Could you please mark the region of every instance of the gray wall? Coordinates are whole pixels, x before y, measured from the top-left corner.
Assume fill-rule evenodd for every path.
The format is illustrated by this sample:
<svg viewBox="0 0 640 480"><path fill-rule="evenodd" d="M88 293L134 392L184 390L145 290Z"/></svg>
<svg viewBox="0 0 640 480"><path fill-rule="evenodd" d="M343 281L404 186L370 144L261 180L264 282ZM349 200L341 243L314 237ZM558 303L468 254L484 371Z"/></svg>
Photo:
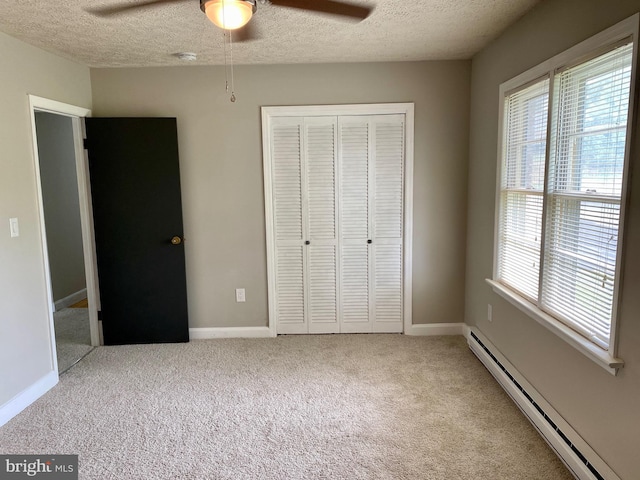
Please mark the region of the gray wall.
<svg viewBox="0 0 640 480"><path fill-rule="evenodd" d="M472 64L467 257L466 298L466 321L477 326L624 480L637 478L640 471L640 354L640 193L640 174L633 179L631 202L625 239L627 248L624 263L625 271L619 320L619 355L627 363L616 378L611 375L492 292L484 280L492 276L494 212L497 158L498 88L500 83L505 81L640 10L640 0L549 0L541 3L474 58ZM493 304L493 322L487 322L487 303ZM633 168L639 168L637 152L632 158Z"/></svg>
<svg viewBox="0 0 640 480"><path fill-rule="evenodd" d="M53 370L45 278L40 226L38 214L36 182L28 98L27 93L89 108L91 104L91 88L88 68L62 59L0 33L0 62L2 66L0 78L0 136L2 171L0 178L0 406ZM8 220L16 216L20 223L20 237L10 238Z"/></svg>
<svg viewBox="0 0 640 480"><path fill-rule="evenodd" d="M76 166L72 121L70 117L43 112L36 112L36 125L41 184L43 199L49 263L54 301L57 301L86 288Z"/></svg>
<svg viewBox="0 0 640 480"><path fill-rule="evenodd" d="M177 116L186 243L190 327L265 326L268 318L263 179L261 144L260 106L285 105L399 102L415 102L414 254L413 261L413 323L463 322L466 219L466 191L470 61L438 62L276 66L240 66L235 69L237 103L231 103L225 91L224 69L219 67L195 67L128 69L91 69L94 116ZM247 303L235 303L235 287L246 287Z"/></svg>

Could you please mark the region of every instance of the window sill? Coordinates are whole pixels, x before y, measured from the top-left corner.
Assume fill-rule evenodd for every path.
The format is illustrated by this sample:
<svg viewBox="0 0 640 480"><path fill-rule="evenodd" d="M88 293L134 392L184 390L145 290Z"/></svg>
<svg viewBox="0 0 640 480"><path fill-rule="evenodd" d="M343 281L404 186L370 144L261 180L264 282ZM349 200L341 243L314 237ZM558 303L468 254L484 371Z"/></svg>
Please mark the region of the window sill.
<svg viewBox="0 0 640 480"><path fill-rule="evenodd" d="M491 279L486 279L486 282L492 287L493 291L562 339L574 348L606 370L613 375L616 375L619 368L623 367L624 361L618 358L613 357L606 351L598 347L571 329L544 312L528 301L524 299L505 286Z"/></svg>

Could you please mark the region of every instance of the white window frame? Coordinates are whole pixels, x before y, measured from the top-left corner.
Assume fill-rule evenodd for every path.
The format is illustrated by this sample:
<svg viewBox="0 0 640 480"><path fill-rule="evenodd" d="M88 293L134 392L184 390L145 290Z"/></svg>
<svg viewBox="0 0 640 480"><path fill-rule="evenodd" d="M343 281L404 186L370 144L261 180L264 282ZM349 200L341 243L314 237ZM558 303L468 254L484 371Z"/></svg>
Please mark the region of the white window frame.
<svg viewBox="0 0 640 480"><path fill-rule="evenodd" d="M630 156L633 140L633 133L636 122L635 98L639 24L640 13L621 21L621 22L513 78L500 85L499 94L498 159L496 191L493 278L486 280L495 292L542 325L557 335L580 352L614 375L624 365L624 361L617 357L618 332L617 325L617 318L623 272L622 267L624 255L625 233L625 218L629 199L628 184ZM546 76L550 78L549 95L553 97L554 87L554 75L558 70L596 57L605 52L618 42L629 38L633 43L633 49L629 111L627 126L627 146L625 152L622 189L620 209L619 237L616 260L616 282L614 287L610 342L608 351L601 348L560 321L542 310L534 303L499 281L499 238L500 227L504 124L504 108L505 100L510 93ZM551 120L549 117L547 139L547 170L549 154ZM545 203L546 201L546 183L545 181ZM548 114L552 115L551 107Z"/></svg>

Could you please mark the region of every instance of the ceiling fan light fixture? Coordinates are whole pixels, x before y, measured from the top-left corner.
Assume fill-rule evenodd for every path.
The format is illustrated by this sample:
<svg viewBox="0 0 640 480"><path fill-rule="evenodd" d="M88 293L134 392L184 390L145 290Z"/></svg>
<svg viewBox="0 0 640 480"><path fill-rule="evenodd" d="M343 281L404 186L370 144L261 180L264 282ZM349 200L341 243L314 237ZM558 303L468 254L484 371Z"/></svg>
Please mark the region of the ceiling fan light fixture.
<svg viewBox="0 0 640 480"><path fill-rule="evenodd" d="M256 9L255 0L201 0L201 8L212 23L221 28L227 30L232 30L240 28L248 23Z"/></svg>

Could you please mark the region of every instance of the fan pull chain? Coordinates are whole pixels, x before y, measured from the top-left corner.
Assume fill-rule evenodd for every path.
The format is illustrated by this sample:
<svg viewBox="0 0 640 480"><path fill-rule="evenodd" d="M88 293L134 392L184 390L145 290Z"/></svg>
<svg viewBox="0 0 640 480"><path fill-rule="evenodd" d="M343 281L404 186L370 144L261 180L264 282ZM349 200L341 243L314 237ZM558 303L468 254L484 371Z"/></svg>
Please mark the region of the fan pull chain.
<svg viewBox="0 0 640 480"><path fill-rule="evenodd" d="M236 101L236 99L234 91L235 90L234 83L234 77L233 54L233 46L232 35L231 31L229 31L230 53L230 60L231 82L231 95L230 100L232 103Z"/></svg>
<svg viewBox="0 0 640 480"><path fill-rule="evenodd" d="M228 70L227 65L227 55L226 51L227 37L227 31L223 29L223 38L224 60L225 82L225 92L229 92Z"/></svg>
<svg viewBox="0 0 640 480"><path fill-rule="evenodd" d="M227 63L227 51L226 53L227 47L227 30L223 30L223 52L224 56L225 84L225 92L229 92L228 72ZM223 21L223 26L224 24L224 8L222 9Z"/></svg>
<svg viewBox="0 0 640 480"><path fill-rule="evenodd" d="M234 90L234 84L233 61L233 48L232 41L231 30L223 29L223 37L225 69L225 88L228 93L229 91L229 84L227 64L227 52L226 45L227 41L226 39L228 33L230 52L230 59L231 81L231 95L230 100L232 103L236 101ZM222 9L223 25L227 26L226 25L225 15L224 0L222 0Z"/></svg>

